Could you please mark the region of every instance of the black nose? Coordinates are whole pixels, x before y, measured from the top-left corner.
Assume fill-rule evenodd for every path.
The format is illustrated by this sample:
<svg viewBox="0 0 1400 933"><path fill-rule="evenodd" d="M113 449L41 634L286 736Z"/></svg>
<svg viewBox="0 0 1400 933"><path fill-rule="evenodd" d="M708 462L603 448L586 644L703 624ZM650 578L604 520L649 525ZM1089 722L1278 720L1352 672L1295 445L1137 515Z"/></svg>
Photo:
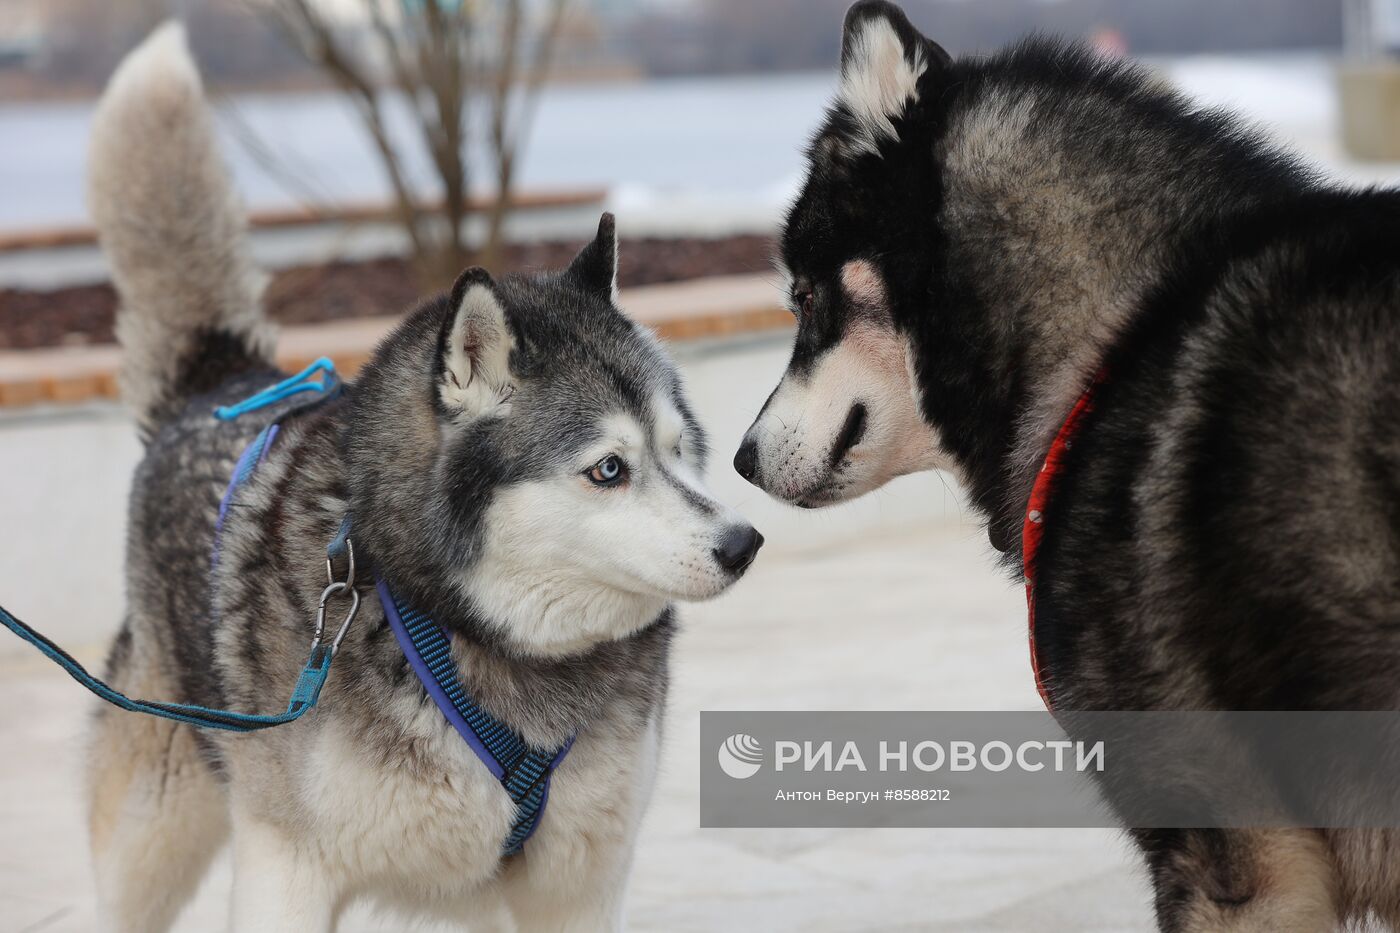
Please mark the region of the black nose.
<svg viewBox="0 0 1400 933"><path fill-rule="evenodd" d="M751 438L746 438L741 445L734 458L733 464L737 473L747 481L752 482L757 472L757 449L755 441Z"/></svg>
<svg viewBox="0 0 1400 933"><path fill-rule="evenodd" d="M764 537L749 525L735 525L725 531L717 547L713 549L713 553L720 566L730 573L741 573L750 565L764 542Z"/></svg>

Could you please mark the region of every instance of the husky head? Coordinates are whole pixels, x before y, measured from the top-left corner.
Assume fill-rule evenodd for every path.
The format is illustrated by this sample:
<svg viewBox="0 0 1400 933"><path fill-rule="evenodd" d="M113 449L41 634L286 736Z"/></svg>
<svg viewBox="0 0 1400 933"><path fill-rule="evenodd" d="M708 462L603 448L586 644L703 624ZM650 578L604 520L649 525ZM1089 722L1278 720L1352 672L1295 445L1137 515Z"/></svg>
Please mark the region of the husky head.
<svg viewBox="0 0 1400 933"><path fill-rule="evenodd" d="M798 328L788 369L746 435L734 460L736 471L777 498L809 508L854 498L908 472L949 466L935 431L923 418L908 335L903 325L909 304L927 290L928 269L918 259L929 254L929 223L908 223L921 213L910 206L937 202L926 165L932 143L920 112L936 94L939 73L949 64L945 51L918 33L898 8L883 2L860 2L849 11L844 28L839 91L808 152L808 177L789 213L782 233L780 261Z"/></svg>
<svg viewBox="0 0 1400 933"><path fill-rule="evenodd" d="M636 632L660 616L670 601L713 598L743 575L763 541L753 527L709 496L702 480L707 443L686 399L677 370L652 335L616 308L616 245L612 215L604 215L596 237L563 273L495 279L478 267L463 273L448 296L426 303L381 348L356 387L347 445L357 543L395 591L446 623L526 654L558 657Z"/></svg>

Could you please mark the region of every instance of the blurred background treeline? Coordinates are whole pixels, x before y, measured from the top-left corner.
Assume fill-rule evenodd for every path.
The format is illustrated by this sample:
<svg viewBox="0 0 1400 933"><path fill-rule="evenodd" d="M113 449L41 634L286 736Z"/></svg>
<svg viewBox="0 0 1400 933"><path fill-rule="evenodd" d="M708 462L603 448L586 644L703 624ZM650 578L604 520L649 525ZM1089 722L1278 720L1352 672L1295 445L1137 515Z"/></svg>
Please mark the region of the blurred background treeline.
<svg viewBox="0 0 1400 933"><path fill-rule="evenodd" d="M552 72L553 80L590 80L655 76L800 71L830 67L840 39L832 24L840 21L848 0L570 0L561 29ZM1033 30L1101 39L1138 54L1174 54L1238 50L1336 49L1342 44L1341 0L906 0L907 11L954 54L991 49ZM0 97L85 94L96 91L124 52L172 10L166 0L0 0ZM327 77L294 48L268 14L270 4L249 0L187 0L174 6L189 26L194 47L211 86L243 90L300 89L327 83ZM350 37L369 43L373 27L361 4L348 0L320 4ZM548 0L526 5L542 16Z"/></svg>

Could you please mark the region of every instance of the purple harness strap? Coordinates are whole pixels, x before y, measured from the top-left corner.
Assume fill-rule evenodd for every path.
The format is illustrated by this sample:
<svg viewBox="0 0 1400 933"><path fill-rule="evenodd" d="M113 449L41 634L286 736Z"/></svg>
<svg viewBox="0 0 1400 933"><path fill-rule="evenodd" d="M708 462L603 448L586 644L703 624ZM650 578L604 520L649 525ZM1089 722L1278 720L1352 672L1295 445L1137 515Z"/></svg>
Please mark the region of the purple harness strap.
<svg viewBox="0 0 1400 933"><path fill-rule="evenodd" d="M419 680L444 716L467 744L498 780L505 776L505 768L486 747L479 736L473 731L416 648L404 624L394 600L387 587L382 581L376 580L376 589L387 620L402 650Z"/></svg>
<svg viewBox="0 0 1400 933"><path fill-rule="evenodd" d="M377 590L387 621L416 676L447 721L503 787L517 807L514 821L503 846L503 854L515 854L537 828L547 803L552 774L573 745L573 737L554 750L531 747L518 733L483 709L467 693L462 684L446 633L427 615L398 601L383 580L376 580Z"/></svg>

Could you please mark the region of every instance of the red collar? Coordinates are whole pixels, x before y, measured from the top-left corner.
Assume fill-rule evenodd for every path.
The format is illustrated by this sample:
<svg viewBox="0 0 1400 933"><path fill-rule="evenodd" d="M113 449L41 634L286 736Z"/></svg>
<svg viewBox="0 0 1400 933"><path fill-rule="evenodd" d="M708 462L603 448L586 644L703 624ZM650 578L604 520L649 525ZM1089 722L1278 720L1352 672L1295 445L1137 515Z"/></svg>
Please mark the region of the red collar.
<svg viewBox="0 0 1400 933"><path fill-rule="evenodd" d="M1022 550L1028 612L1028 635L1031 665L1038 691L1048 711L1053 709L1037 653L1035 631L1035 601L1036 557L1044 532L1043 517L1047 510L1054 487L1065 466L1067 452L1081 429L1085 416L1093 410L1096 391L1105 382L1106 370L1100 370L1088 388L1084 391L1063 423L1053 441L1035 481L1028 503L1022 534Z"/></svg>

